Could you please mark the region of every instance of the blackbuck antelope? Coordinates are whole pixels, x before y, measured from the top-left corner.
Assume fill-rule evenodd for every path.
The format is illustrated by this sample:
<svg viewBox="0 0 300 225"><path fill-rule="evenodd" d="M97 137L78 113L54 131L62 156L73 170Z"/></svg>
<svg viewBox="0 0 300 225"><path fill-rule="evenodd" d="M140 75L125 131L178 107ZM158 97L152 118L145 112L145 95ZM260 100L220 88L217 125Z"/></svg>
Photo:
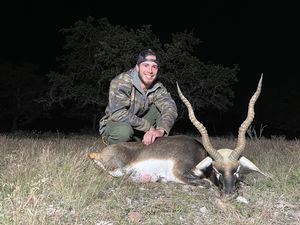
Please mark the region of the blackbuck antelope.
<svg viewBox="0 0 300 225"><path fill-rule="evenodd" d="M246 141L245 133L253 120L254 116L254 105L261 92L262 80L262 75L257 88L249 103L247 119L241 125L239 129L237 145L233 150L225 148L216 150L211 143L206 128L196 118L190 102L185 98L177 83L177 89L181 99L188 109L189 118L193 124L198 130L202 137L202 144L194 138L183 135L172 136L159 138L151 145L145 145L140 142L128 142L115 144L107 146L99 152L91 152L87 155L103 169L113 176L118 177L126 175L135 182L154 182L158 181L167 182L169 181L186 184L199 185L207 184L209 180L219 187L222 194L233 194L236 190L237 184L241 167L264 174L248 159L241 155L245 147Z"/></svg>

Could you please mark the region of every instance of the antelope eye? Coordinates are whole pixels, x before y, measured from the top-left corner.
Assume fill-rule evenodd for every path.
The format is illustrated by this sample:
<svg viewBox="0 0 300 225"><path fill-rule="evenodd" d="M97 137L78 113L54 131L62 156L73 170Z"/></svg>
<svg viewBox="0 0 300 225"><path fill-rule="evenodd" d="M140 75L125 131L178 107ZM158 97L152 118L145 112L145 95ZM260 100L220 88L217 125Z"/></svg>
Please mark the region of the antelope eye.
<svg viewBox="0 0 300 225"><path fill-rule="evenodd" d="M215 173L218 180L220 180L221 177L222 179L222 175L218 170L214 168Z"/></svg>
<svg viewBox="0 0 300 225"><path fill-rule="evenodd" d="M238 171L233 174L237 179L239 176L239 172Z"/></svg>
<svg viewBox="0 0 300 225"><path fill-rule="evenodd" d="M240 166L239 166L236 171L236 172L233 173L234 176L238 178L239 176Z"/></svg>

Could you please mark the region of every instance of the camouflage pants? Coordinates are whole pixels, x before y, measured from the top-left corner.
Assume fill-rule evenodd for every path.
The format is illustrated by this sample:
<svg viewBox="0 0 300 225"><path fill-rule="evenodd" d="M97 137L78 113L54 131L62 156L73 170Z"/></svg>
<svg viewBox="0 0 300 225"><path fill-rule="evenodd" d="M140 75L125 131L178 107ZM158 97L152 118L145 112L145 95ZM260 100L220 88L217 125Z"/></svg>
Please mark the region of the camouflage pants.
<svg viewBox="0 0 300 225"><path fill-rule="evenodd" d="M109 144L112 144L122 142L126 142L132 140L140 140L143 138L144 132L143 132L133 129L131 125L125 122L118 122L108 121L103 135L104 140ZM155 125L160 118L161 115L159 111L156 107L155 105L152 105L149 110L143 117L145 119L150 122L151 125L155 126Z"/></svg>

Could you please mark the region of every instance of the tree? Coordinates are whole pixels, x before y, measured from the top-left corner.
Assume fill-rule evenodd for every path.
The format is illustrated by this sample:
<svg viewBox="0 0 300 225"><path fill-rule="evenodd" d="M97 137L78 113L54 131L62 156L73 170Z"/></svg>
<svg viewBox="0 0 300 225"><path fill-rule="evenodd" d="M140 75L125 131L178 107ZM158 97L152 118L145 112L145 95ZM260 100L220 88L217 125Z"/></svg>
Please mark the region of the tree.
<svg viewBox="0 0 300 225"><path fill-rule="evenodd" d="M97 20L90 17L85 21L79 21L69 28L63 29L62 31L66 38L65 53L60 59L61 65L61 72L50 72L48 75L50 86L47 96L43 100L47 105L52 106L58 103L62 107L70 106L66 112L73 116L88 117L92 119L93 123L93 127L95 130L97 120L103 115L108 99L107 95L111 79L120 73L134 67L136 59L133 55L143 49L147 48L151 48L156 51L162 56L163 60L160 77L174 96L177 95L175 87L175 82L180 80L180 86L195 107L199 109L212 106L223 111L230 105L233 94L231 87L236 80L237 67L229 68L225 68L221 66L207 65L201 62L198 58L194 56L194 49L201 41L190 33L186 32L174 34L171 43L162 44L159 39L152 31L150 25L135 30L120 26L113 26L105 17Z"/></svg>
<svg viewBox="0 0 300 225"><path fill-rule="evenodd" d="M225 67L220 65L206 64L201 62L199 58L193 55L195 46L196 46L201 42L190 33L185 32L183 33L177 33L173 35L171 44L165 44L164 61L162 70L164 75L161 78L166 85L170 86L173 96L177 96L177 90L176 91L175 82L177 80L184 94L191 102L195 111L209 108L213 108L222 111L226 111L231 104L232 106L232 100L234 96L234 93L232 89L233 84L237 81L236 76L238 70L238 66L234 64L233 68ZM179 118L186 116L184 112L187 112L183 103L177 97L179 108Z"/></svg>
<svg viewBox="0 0 300 225"><path fill-rule="evenodd" d="M9 128L8 129L12 131L29 124L35 119L39 116L42 110L39 104L34 100L41 97L43 90L43 84L41 78L37 74L38 67L30 63L21 63L23 64L3 62L0 66L0 104L1 102L0 118L6 123Z"/></svg>

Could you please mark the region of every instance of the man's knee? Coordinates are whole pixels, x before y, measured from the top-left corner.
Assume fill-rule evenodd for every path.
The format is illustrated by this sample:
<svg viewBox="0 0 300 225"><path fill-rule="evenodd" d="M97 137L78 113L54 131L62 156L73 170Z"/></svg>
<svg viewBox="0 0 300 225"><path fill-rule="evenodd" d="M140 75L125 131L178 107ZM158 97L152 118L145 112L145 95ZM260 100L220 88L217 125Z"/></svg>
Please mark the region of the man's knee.
<svg viewBox="0 0 300 225"><path fill-rule="evenodd" d="M105 133L106 133L108 143L111 144L113 144L121 142L125 142L130 141L133 135L133 129L128 123L120 122L111 122L113 123L109 124L107 128Z"/></svg>
<svg viewBox="0 0 300 225"><path fill-rule="evenodd" d="M161 117L161 114L157 107L153 104L152 104L149 110L143 118L150 122L151 125L157 125L157 124Z"/></svg>

